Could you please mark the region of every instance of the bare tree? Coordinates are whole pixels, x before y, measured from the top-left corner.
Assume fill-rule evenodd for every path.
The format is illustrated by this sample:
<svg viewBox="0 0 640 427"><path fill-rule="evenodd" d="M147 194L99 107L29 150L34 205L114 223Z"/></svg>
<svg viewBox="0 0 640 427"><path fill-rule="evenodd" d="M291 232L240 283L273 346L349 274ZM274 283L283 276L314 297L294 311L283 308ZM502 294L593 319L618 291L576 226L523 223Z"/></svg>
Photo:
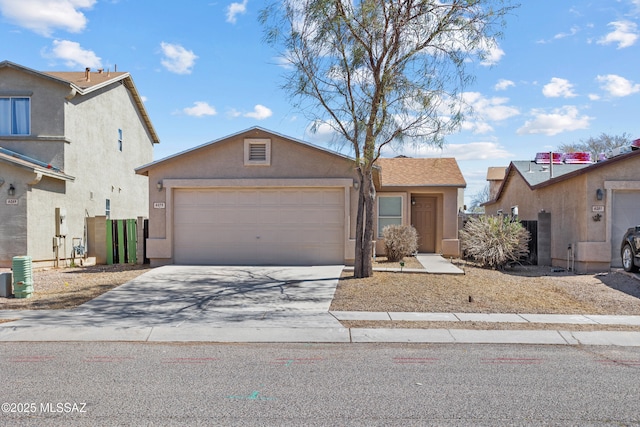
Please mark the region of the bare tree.
<svg viewBox="0 0 640 427"><path fill-rule="evenodd" d="M409 141L415 144L443 145L443 136L457 129L462 119L462 91L473 77L465 68L470 59L485 60L494 49L504 22L504 15L512 9L507 0L280 0L267 6L260 14L266 41L280 50L290 70L285 77L284 89L290 94L296 107L307 114L314 126L327 125L352 146L360 181L356 234L355 277L369 277L372 273L372 249L375 191L371 172L384 146Z"/></svg>
<svg viewBox="0 0 640 427"><path fill-rule="evenodd" d="M491 199L490 188L489 184L487 184L483 187L484 188L471 196L471 204L469 208L469 212L480 213L484 213L484 207L480 206L484 203L487 202Z"/></svg>
<svg viewBox="0 0 640 427"><path fill-rule="evenodd" d="M560 145L557 149L557 151L566 153L569 152L590 152L593 158L597 160L599 153L605 153L607 150L625 145L629 145L631 142L631 136L625 132L620 135L610 135L602 132L598 137L590 137L585 140L581 140L576 143L568 143Z"/></svg>

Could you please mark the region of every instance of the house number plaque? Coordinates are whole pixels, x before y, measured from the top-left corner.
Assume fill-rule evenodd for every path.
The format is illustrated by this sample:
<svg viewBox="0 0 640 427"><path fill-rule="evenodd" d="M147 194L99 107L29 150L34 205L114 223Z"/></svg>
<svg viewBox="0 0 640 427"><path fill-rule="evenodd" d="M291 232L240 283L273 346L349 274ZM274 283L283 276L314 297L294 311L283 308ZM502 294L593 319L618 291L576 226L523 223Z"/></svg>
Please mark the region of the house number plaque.
<svg viewBox="0 0 640 427"><path fill-rule="evenodd" d="M593 206L592 207L592 211L595 212L605 212L605 206L601 205L595 205Z"/></svg>
<svg viewBox="0 0 640 427"><path fill-rule="evenodd" d="M155 210L156 209L165 209L165 203L163 202L154 202L153 206Z"/></svg>
<svg viewBox="0 0 640 427"><path fill-rule="evenodd" d="M18 199L6 199L6 204L9 205L18 205Z"/></svg>

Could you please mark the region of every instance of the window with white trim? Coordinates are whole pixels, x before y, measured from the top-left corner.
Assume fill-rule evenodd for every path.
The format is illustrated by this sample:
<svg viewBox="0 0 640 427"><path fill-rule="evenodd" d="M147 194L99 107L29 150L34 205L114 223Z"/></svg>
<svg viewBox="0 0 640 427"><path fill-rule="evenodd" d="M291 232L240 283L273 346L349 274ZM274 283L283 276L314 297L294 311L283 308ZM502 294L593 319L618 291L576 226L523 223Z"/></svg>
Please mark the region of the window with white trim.
<svg viewBox="0 0 640 427"><path fill-rule="evenodd" d="M0 135L30 135L30 97L0 97Z"/></svg>
<svg viewBox="0 0 640 427"><path fill-rule="evenodd" d="M271 139L245 139L244 146L244 162L245 166L250 166L255 165L266 166L270 166L271 148Z"/></svg>
<svg viewBox="0 0 640 427"><path fill-rule="evenodd" d="M390 225L402 225L402 196L378 196L378 238L382 238L382 231L385 226Z"/></svg>

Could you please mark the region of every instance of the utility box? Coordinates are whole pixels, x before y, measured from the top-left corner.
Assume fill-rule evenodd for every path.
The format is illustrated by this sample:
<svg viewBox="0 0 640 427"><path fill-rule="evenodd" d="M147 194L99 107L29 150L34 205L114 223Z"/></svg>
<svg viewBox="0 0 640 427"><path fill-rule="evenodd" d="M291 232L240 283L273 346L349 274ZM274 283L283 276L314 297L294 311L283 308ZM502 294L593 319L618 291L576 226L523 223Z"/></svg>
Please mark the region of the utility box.
<svg viewBox="0 0 640 427"><path fill-rule="evenodd" d="M66 236L68 233L67 220L67 216L66 209L57 207L55 209L55 220L56 224L55 229L55 236Z"/></svg>
<svg viewBox="0 0 640 427"><path fill-rule="evenodd" d="M9 298L12 294L12 272L7 272L5 273L0 273L0 297Z"/></svg>

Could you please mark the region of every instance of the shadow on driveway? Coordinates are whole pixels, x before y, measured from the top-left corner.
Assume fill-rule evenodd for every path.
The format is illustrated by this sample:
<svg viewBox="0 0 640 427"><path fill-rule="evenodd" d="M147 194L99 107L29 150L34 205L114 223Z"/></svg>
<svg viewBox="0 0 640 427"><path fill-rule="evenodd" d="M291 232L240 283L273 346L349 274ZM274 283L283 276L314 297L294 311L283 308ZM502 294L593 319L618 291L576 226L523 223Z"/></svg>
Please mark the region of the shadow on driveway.
<svg viewBox="0 0 640 427"><path fill-rule="evenodd" d="M91 326L107 325L111 326L134 327L193 324L219 327L252 326L276 327L339 326L339 322L328 313L343 266L281 267L172 266L156 268L72 310L50 311L28 314L20 323L27 322L40 325Z"/></svg>

